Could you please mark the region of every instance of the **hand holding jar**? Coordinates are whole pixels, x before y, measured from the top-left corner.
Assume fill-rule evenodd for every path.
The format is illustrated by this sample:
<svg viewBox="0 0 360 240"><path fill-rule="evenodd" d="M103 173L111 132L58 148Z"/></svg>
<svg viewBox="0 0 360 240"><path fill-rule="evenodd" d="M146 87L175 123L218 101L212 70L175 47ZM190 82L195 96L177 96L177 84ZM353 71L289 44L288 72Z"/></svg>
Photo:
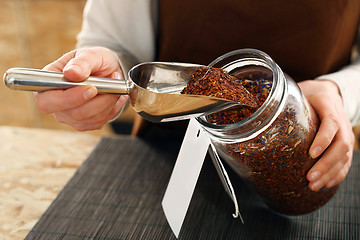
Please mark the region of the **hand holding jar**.
<svg viewBox="0 0 360 240"><path fill-rule="evenodd" d="M350 122L343 108L343 102L337 86L334 82L322 80L310 80L301 82L298 84L310 104L317 113L321 122L319 129L311 146L309 152L312 158L316 158L321 155L319 160L309 171L307 178L310 181L309 186L312 190L316 191L323 187L330 188L338 184L343 181L347 174L351 165L352 159L354 140L354 136Z"/></svg>

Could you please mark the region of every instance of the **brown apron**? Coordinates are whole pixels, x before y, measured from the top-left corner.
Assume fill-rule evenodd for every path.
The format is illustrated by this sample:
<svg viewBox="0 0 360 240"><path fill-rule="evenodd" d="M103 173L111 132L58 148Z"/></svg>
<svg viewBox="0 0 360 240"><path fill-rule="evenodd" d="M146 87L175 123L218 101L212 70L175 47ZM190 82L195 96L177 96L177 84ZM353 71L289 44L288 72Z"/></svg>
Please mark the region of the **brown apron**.
<svg viewBox="0 0 360 240"><path fill-rule="evenodd" d="M261 50L270 55L284 71L297 81L312 79L318 76L335 71L349 63L352 47L357 36L360 12L360 0L354 0L273 0L269 1L260 0L159 0L158 37L158 61L167 61L197 63L206 65L219 56L233 50L244 48L253 48ZM145 126L137 119L133 134L137 134L138 126Z"/></svg>

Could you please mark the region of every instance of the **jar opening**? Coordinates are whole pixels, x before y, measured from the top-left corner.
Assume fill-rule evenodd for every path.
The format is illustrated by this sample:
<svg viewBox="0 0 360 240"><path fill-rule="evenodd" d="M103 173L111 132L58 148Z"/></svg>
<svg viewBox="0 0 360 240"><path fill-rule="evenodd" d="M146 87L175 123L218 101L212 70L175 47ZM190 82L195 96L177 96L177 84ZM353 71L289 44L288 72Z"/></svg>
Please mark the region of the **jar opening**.
<svg viewBox="0 0 360 240"><path fill-rule="evenodd" d="M253 49L239 49L241 50L236 50L219 57L209 64L209 67L221 68L237 78L241 77L244 78L263 78L272 81L272 86L269 95L265 101L253 114L242 120L231 124L221 125L209 122L206 118L206 116L196 118L197 120L211 135L223 138L235 139L236 138L248 137L264 127L278 114L277 111L272 111L269 115L269 111L265 111L271 106L276 105L276 109L278 109L280 103L279 99L283 97L285 90L284 76L281 70L273 60L265 53L259 50ZM223 133L231 131L233 129L243 128L247 128L247 131L243 132L244 136L239 136L239 134L223 136Z"/></svg>

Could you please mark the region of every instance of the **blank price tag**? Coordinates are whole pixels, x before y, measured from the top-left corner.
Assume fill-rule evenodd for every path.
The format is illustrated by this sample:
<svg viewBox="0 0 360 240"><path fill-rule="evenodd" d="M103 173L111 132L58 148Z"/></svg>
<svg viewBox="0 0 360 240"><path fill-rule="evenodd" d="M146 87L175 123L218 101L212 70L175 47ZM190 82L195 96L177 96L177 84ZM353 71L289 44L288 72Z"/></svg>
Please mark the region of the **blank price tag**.
<svg viewBox="0 0 360 240"><path fill-rule="evenodd" d="M188 126L181 148L171 176L162 202L162 206L166 217L171 228L176 237L178 237L181 228L199 176L210 142L210 138L206 134L195 119L191 119Z"/></svg>

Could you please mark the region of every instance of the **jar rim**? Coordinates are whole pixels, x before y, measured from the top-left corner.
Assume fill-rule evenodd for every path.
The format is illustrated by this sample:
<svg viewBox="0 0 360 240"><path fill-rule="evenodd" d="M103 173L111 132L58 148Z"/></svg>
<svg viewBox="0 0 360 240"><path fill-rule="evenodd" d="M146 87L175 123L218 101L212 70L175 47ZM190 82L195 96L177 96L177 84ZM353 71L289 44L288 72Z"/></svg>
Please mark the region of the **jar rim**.
<svg viewBox="0 0 360 240"><path fill-rule="evenodd" d="M247 48L243 48L245 49L240 49L229 52L217 58L207 66L211 67L220 62L228 58L231 58L237 55L247 55L259 58L258 61L264 61L269 67L272 72L272 81L273 85L267 98L263 104L252 114L248 117L238 122L230 124L224 125L219 125L213 124L205 120L204 121L204 116L200 117L196 117L197 121L206 128L217 130L223 130L225 131L240 127L255 119L266 109L270 102L270 100L275 93L278 85L281 78L281 70L275 62L269 55L262 51L257 49ZM222 68L229 66L235 62L240 59L234 58L235 60L228 63L221 67ZM277 111L276 111L268 118L272 118L275 115ZM258 128L254 129L255 132ZM258 126L259 128L262 126Z"/></svg>

